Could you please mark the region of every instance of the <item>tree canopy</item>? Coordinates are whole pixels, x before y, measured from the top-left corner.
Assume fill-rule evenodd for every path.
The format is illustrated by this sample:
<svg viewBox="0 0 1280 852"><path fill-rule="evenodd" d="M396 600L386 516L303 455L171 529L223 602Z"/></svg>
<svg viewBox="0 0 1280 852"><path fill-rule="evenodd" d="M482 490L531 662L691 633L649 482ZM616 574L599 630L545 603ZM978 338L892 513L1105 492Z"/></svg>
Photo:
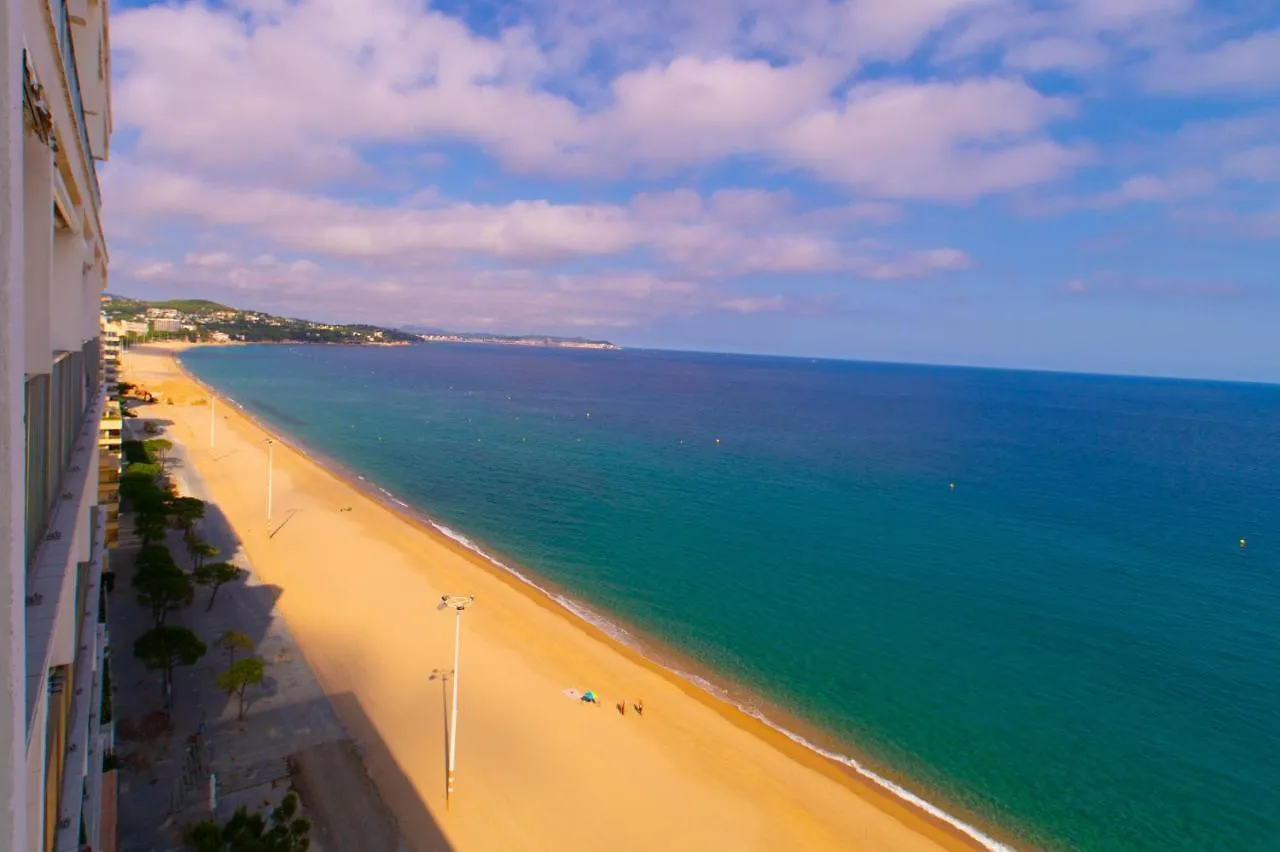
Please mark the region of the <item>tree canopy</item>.
<svg viewBox="0 0 1280 852"><path fill-rule="evenodd" d="M167 456L174 446L172 442L164 438L152 438L144 441L144 446L147 452L153 459L159 457L161 471L165 468Z"/></svg>
<svg viewBox="0 0 1280 852"><path fill-rule="evenodd" d="M206 505L205 501L190 496L182 496L171 499L169 506L169 513L176 526L184 530L190 531L196 522L204 518L206 510Z"/></svg>
<svg viewBox="0 0 1280 852"><path fill-rule="evenodd" d="M197 571L205 564L205 560L216 557L220 552L217 547L201 539L192 538L189 542L189 550Z"/></svg>
<svg viewBox="0 0 1280 852"><path fill-rule="evenodd" d="M254 649L255 643L249 636L239 631L226 630L215 641L215 645L224 651L229 656L229 669L234 665L238 651L250 651Z"/></svg>
<svg viewBox="0 0 1280 852"><path fill-rule="evenodd" d="M190 604L194 596L194 586L192 577L178 567L166 546L146 545L138 552L132 584L139 604L150 608L155 627L163 627L168 613Z"/></svg>
<svg viewBox="0 0 1280 852"><path fill-rule="evenodd" d="M243 574L243 570L229 562L217 562L213 563L204 563L197 567L194 573L195 583L212 588L212 593L205 611L211 610L219 590L222 585L235 580Z"/></svg>
<svg viewBox="0 0 1280 852"><path fill-rule="evenodd" d="M265 664L262 658L255 656L249 656L233 662L227 671L216 676L216 685L230 696L234 695L239 699L238 718L244 720L246 708L246 694L249 686L260 684L265 677Z"/></svg>
<svg viewBox="0 0 1280 852"><path fill-rule="evenodd" d="M193 665L206 654L207 647L191 630L181 627L161 626L144 633L133 643L134 654L148 670L157 670L163 673L163 685L166 711L171 705L171 687L174 668L179 665L188 666Z"/></svg>
<svg viewBox="0 0 1280 852"><path fill-rule="evenodd" d="M310 822L298 815L299 801L296 793L288 792L280 805L272 811L269 820L257 813L250 813L242 805L224 825L210 820L189 825L184 832L184 845L186 852L307 852L310 847Z"/></svg>

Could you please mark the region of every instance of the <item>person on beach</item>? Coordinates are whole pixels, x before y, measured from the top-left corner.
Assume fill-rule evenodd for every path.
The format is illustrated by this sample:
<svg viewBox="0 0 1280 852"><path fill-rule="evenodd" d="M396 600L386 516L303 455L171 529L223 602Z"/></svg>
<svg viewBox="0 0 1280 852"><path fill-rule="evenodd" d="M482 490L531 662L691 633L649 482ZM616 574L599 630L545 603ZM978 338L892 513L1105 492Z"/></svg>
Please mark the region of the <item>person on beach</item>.
<svg viewBox="0 0 1280 852"><path fill-rule="evenodd" d="M618 711L621 715L625 717L626 709L626 701L625 699L617 703L616 707Z"/></svg>
<svg viewBox="0 0 1280 852"><path fill-rule="evenodd" d="M642 716L644 707L643 699L639 699L638 702L633 705L635 710L636 714Z"/></svg>

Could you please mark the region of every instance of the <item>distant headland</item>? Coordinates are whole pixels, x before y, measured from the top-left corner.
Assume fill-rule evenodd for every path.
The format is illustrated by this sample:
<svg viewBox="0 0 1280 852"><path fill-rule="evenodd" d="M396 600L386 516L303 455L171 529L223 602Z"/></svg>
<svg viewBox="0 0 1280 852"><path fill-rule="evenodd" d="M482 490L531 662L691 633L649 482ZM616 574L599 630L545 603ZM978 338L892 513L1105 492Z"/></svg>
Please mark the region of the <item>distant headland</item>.
<svg viewBox="0 0 1280 852"><path fill-rule="evenodd" d="M183 299L151 301L105 294L103 298L103 314L122 338L137 341L171 340L198 343L320 343L366 345L406 345L414 343L460 343L618 351L619 346L609 341L539 335L504 335L489 333L460 333L431 328L409 326L394 328L362 324L325 323L274 315L259 311L239 309L205 299Z"/></svg>
<svg viewBox="0 0 1280 852"><path fill-rule="evenodd" d="M418 334L419 339L428 343L458 343L580 349L607 350L618 350L622 347L609 341L536 335L514 336L479 333L460 333L441 331L433 331Z"/></svg>

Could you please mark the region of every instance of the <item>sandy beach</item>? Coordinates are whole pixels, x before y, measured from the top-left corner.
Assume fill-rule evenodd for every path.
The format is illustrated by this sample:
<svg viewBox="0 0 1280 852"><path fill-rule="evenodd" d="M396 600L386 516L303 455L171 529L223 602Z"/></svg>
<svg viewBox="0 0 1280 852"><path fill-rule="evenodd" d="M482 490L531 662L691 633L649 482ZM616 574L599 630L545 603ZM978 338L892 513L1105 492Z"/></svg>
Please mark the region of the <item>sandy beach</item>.
<svg viewBox="0 0 1280 852"><path fill-rule="evenodd" d="M981 848L973 839L659 669L437 532L397 513L283 443L274 444L273 521L266 523L266 432L223 400L216 405L216 440L211 448L208 393L182 373L171 348L138 347L125 354L124 378L160 396L160 403L139 409L139 416L168 421L166 437L183 444L218 508L235 528L261 580L282 590L278 603L301 650L364 752L370 772L413 848L520 849L932 850ZM452 668L454 617L435 608L444 593L474 593L478 603L463 618L457 793L451 809L445 807L447 672ZM585 705L565 692L590 688L600 696L600 706ZM614 704L642 700L646 712L619 714Z"/></svg>

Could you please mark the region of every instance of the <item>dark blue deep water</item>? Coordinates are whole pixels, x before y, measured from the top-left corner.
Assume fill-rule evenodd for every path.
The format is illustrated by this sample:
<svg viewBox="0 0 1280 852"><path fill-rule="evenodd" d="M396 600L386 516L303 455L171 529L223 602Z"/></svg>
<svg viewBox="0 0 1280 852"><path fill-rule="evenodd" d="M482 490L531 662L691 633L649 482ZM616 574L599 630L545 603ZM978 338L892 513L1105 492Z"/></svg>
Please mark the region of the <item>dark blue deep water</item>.
<svg viewBox="0 0 1280 852"><path fill-rule="evenodd" d="M261 418L562 589L791 710L928 796L1034 846L1091 850L1280 850L1280 387L658 352L587 352L468 346L371 347L250 347L188 351L185 364Z"/></svg>

